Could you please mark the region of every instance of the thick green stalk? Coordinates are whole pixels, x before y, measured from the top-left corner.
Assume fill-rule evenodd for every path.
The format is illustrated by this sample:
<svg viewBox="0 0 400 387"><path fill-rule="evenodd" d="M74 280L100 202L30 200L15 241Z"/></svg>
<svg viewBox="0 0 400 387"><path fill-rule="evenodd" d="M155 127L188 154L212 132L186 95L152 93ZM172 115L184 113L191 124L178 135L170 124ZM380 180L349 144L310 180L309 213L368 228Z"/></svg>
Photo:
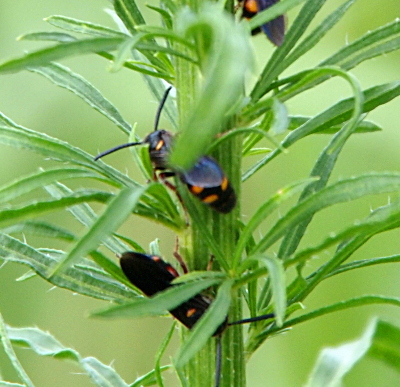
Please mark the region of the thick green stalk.
<svg viewBox="0 0 400 387"><path fill-rule="evenodd" d="M229 214L220 214L211 210L195 199L193 201L202 217L210 227L210 231L213 235L228 262L232 259L238 235L237 222L240 212L241 152L241 136L235 136L232 140L224 141L221 146L217 148L213 155L218 161L233 185L237 194L238 200L237 208ZM245 374L245 362L242 330L242 326L231 326L223 333L222 344L222 372L221 387L244 387L246 383ZM178 106L180 127L185 120L187 115L192 109L201 81L199 70L196 66L178 58L175 63L176 77L175 85L178 91ZM216 343L213 337L204 348L189 362L184 371L187 387L204 387L213 386L215 381L215 349ZM191 270L204 270L207 266L211 256L208 248L204 242L201 231L195 222L190 222L191 236L187 235L187 239L181 242L181 247L185 254L185 258ZM241 304L239 291L233 298L229 320L234 321L241 318ZM225 127L221 127L221 132L228 130L236 125L232 119ZM196 0L193 0L192 8L197 8L198 4ZM217 265L214 261L213 269L217 271ZM184 53L183 46L178 48ZM185 330L182 335L184 340ZM232 3L230 8L234 9Z"/></svg>
<svg viewBox="0 0 400 387"><path fill-rule="evenodd" d="M229 178L236 192L238 201L236 207L231 213L222 215L213 213L213 234L229 264L231 266L234 252L238 236L238 219L240 215L241 158L242 138L239 136L235 136L232 140L224 142L222 146L218 147L214 155ZM228 328L223 334L222 347L222 372L221 387L238 386L246 386L245 367L245 362L243 342L243 331L241 325L236 325ZM231 311L229 315L229 321L236 321L242 318L240 291L239 291L232 297ZM231 129L234 125L234 120L232 119L224 130Z"/></svg>
<svg viewBox="0 0 400 387"><path fill-rule="evenodd" d="M178 92L177 101L178 101L179 123L180 128L186 117L187 113L191 111L196 96L199 76L198 68L188 61L177 59L175 68L176 72L176 81L175 85ZM183 374L186 381L186 385L190 387L197 387L212 386L214 382L215 352L214 340L210 340L208 344L191 360L185 368ZM185 259L188 265L191 270L201 269L205 269L209 256L208 250L199 237L199 231L193 223L191 226L191 236L187 235L184 241L181 240L181 250L185 251ZM182 339L185 339L186 330L182 327ZM199 206L199 211L205 212L204 206ZM184 53L184 48L180 45L179 49Z"/></svg>

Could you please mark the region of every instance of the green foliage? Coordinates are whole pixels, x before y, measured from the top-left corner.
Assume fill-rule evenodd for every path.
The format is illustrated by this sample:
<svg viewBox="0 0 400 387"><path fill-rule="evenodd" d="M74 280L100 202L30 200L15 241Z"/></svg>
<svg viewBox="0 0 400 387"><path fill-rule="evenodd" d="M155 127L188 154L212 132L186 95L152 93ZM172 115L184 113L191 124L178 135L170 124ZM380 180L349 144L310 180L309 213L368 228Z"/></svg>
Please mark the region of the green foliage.
<svg viewBox="0 0 400 387"><path fill-rule="evenodd" d="M322 351L308 382L307 386L312 387L317 387L323 385L335 386L341 384L345 375L364 357L369 356L382 360L399 371L400 350L399 346L400 330L391 324L378 320L374 320L368 326L362 336L358 339L335 348L326 348Z"/></svg>
<svg viewBox="0 0 400 387"><path fill-rule="evenodd" d="M166 81L178 87L178 108L171 97L166 103L165 112L179 133L170 161L174 169L188 169L201 155L211 152L218 158L240 194L240 176L243 181L256 175L259 170L300 140L311 135L332 134L330 142L321 152L308 178L290 184L260 204L243 224L237 209L228 215L213 214L190 198L184 188L177 182L185 207L159 181L144 185L70 144L23 127L0 114L0 143L19 149L28 149L54 161L61 166L21 177L0 188L0 256L2 260L23 264L54 285L85 295L118 304L92 314L98 317L134 317L163 314L207 288L218 285L216 296L208 311L185 339L173 363L182 381L186 372L203 382L201 372L188 365L225 320L231 306L230 316L241 317L240 296L245 301L252 317L274 312L274 320L260 321L251 325L246 338L246 352L248 357L268 338L300 323L347 308L384 303L400 307L399 299L383 295L362 295L291 317L319 284L332 276L369 266L399 261L399 256L348 261L372 236L400 227L400 203L398 199L371 212L368 217L326 237L314 246L298 247L315 215L336 204L354 201L367 195L397 193L400 189L400 173L370 172L328 183L343 146L352 135L382 130L378 124L364 120L366 114L400 95L400 80L363 89L349 71L365 61L400 48L400 22L396 21L367 34L342 48L314 67L283 77L282 73L309 51L340 21L355 0L346 1L308 33L308 29L326 0L285 0L260 13L249 22L237 22L217 3L188 7L164 0L161 7L149 7L162 17L162 26L147 25L134 0L114 0L114 9L119 21L119 30L61 16L48 17L46 21L64 32L41 32L24 35L21 40L50 41L54 44L0 64L0 75L26 70L43 76L54 84L70 91L109 120L133 141L138 140L134 131L115 106L84 78L54 61L85 54L95 54L112 61L110 72L123 68L141 73L155 97L161 100ZM194 269L203 269L212 254L221 271L195 272L178 279L179 286L172 287L150 299L144 299L128 282L118 265L99 251L100 243L115 254L131 249L146 252L135 240L119 234L118 229L129 215L140 216L170 229L182 237L181 248L187 259L200 256L206 259ZM379 321L372 324L361 339L336 350L324 350L310 378L308 386L337 385L358 360L368 354L398 369L399 349L390 343L400 335L395 326ZM76 362L97 386L128 386L114 370L93 358L82 358L76 351L64 347L50 335L35 328L9 328L2 323L0 332L5 350L25 387L32 384L15 355L11 344L26 346L39 355ZM274 51L251 89L246 89L246 78L255 66L249 31L299 4L304 3L287 32L284 43ZM313 117L289 115L284 102L335 77L343 79L351 87L352 97L337 101ZM85 235L79 238L71 231L37 218L61 209L70 211L77 221L86 227ZM70 244L66 251L32 246L16 238L21 232L66 241ZM130 385L163 385L161 357L172 335L172 329L158 353L155 369ZM145 181L152 175L146 150L133 151ZM245 358L239 343L225 347L232 351L231 369L242 369ZM239 163L241 155L261 156L241 177L241 169L234 170L232 158ZM310 271L305 269L312 257L332 246L337 247L326 260ZM83 177L87 188L73 189L63 184ZM264 221L277 210L282 214L279 220L266 226ZM186 237L194 228L193 239L201 238L202 251ZM91 203L107 204L100 216L91 208ZM234 371L223 373L222 385L229 385ZM337 362L337 352L344 350L352 355ZM90 181L100 181L106 188L93 190ZM261 148L259 143L266 138L271 140L271 148ZM183 81L190 92L188 96L179 87ZM298 203L291 204L287 201L300 193ZM35 198L21 203L21 197L28 194ZM241 333L233 333L234 340L241 341ZM246 382L243 376L235 385L239 387ZM237 146L238 154L228 153ZM3 381L0 385L16 385Z"/></svg>

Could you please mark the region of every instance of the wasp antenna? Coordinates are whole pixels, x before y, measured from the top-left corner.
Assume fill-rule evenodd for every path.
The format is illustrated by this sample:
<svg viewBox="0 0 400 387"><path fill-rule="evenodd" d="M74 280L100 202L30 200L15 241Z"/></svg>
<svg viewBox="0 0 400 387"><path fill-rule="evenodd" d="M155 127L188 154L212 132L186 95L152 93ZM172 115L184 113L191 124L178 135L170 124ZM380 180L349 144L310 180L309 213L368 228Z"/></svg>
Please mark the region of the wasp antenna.
<svg viewBox="0 0 400 387"><path fill-rule="evenodd" d="M101 158L112 153L121 149L122 149L133 146L140 145L143 143L141 142L131 142L133 143L128 143L120 145L105 151L97 155L94 159L94 161L96 161Z"/></svg>
<svg viewBox="0 0 400 387"><path fill-rule="evenodd" d="M250 323L258 321L266 320L271 319L275 317L274 313L270 313L270 314L263 315L255 317L244 319L228 323L228 326L235 325Z"/></svg>
<svg viewBox="0 0 400 387"><path fill-rule="evenodd" d="M156 131L158 130L158 126L161 113L167 99L168 95L172 88L172 86L170 86L165 92L163 97L159 105L155 118L154 131Z"/></svg>
<svg viewBox="0 0 400 387"><path fill-rule="evenodd" d="M217 343L216 344L216 357L215 376L215 387L219 387L220 386L221 372L222 352L222 336L220 333L216 338Z"/></svg>

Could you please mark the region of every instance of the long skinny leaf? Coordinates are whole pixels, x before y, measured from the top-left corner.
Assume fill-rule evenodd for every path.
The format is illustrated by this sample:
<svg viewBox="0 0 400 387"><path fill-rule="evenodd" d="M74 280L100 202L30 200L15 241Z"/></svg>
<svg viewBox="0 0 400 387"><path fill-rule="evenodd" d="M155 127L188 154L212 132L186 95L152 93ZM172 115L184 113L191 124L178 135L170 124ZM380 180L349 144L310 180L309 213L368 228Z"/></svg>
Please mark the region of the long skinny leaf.
<svg viewBox="0 0 400 387"><path fill-rule="evenodd" d="M286 14L289 10L293 8L306 0L287 0L285 1L276 3L270 7L258 13L253 17L249 20L249 24L250 30L252 30L276 18L281 15Z"/></svg>
<svg viewBox="0 0 400 387"><path fill-rule="evenodd" d="M324 37L327 32L329 32L336 23L339 22L356 0L349 0L340 6L333 12L324 20L320 24L317 28L313 31L291 52L284 60L282 64L282 68L286 69L299 58L303 56L307 52L311 49ZM330 64L326 63L325 66Z"/></svg>
<svg viewBox="0 0 400 387"><path fill-rule="evenodd" d="M400 204L398 200L383 207L379 208L370 214L366 219L361 221L356 224L349 227L333 236L330 236L317 246L309 247L295 255L293 258L287 260L285 263L286 267L293 265L306 262L306 260L325 250L331 246L347 241L359 235L366 234L370 234L376 232L381 232L385 226L389 227L397 221L400 217Z"/></svg>
<svg viewBox="0 0 400 387"><path fill-rule="evenodd" d="M285 69L282 65L285 58L304 33L306 29L309 25L326 0L308 0L299 13L285 37L283 44L275 50L273 54L263 70L259 80L254 87L251 93L251 98L253 102L257 101L264 95L272 81Z"/></svg>
<svg viewBox="0 0 400 387"><path fill-rule="evenodd" d="M82 265L69 268L65 272L53 277L49 278L47 274L49 270L55 267L61 255L60 251L53 251L41 252L25 243L4 234L0 234L1 251L1 256L4 260L21 264L27 266L37 274L53 285L64 288L76 293L103 300L112 301L120 303L129 301L135 294L120 282L115 280L108 275L97 266L86 261ZM123 277L121 269L120 277Z"/></svg>
<svg viewBox="0 0 400 387"><path fill-rule="evenodd" d="M82 359L80 363L83 368L94 384L99 387L130 387L113 368L100 362L100 361L93 357L87 357Z"/></svg>
<svg viewBox="0 0 400 387"><path fill-rule="evenodd" d="M183 36L189 36L195 41L205 43L197 49L203 54L199 59L204 78L204 83L199 94L194 102L192 111L186 114L187 118L182 125L180 134L177 140L170 158L171 165L185 169L190 168L195 162L199 156L203 154L215 135L220 131L221 125L227 118L227 113L238 101L238 97L242 92L245 76L254 64L253 54L248 39L240 25L234 23L230 16L221 13L217 5L206 4L196 17L188 10L182 11L177 21L177 28ZM187 152L190 146L191 151ZM196 138L195 143L192 138Z"/></svg>
<svg viewBox="0 0 400 387"><path fill-rule="evenodd" d="M329 186L309 197L297 205L278 221L274 227L265 235L252 252L254 254L263 252L277 240L285 234L287 228L297 224L308 217L309 215L317 212L329 206L339 203L354 200L366 195L393 192L400 189L400 175L395 173L370 173L372 174L363 175L353 178L340 181Z"/></svg>
<svg viewBox="0 0 400 387"><path fill-rule="evenodd" d="M286 292L285 273L283 267L283 263L277 258L271 256L263 255L258 256L250 256L246 261L246 262L254 260L258 261L260 264L268 269L269 276L274 303L274 310L275 314L276 322L278 326L282 326L284 319L286 311Z"/></svg>
<svg viewBox="0 0 400 387"><path fill-rule="evenodd" d="M99 387L129 387L112 367L105 365L95 358L92 357L82 358L78 352L70 348L66 347L57 340L49 333L36 328L17 328L7 327L7 331L11 340L14 344L29 348L37 354L41 356L49 356L61 360L71 360L79 364L90 378L93 383ZM28 387L34 384L28 383L24 380Z"/></svg>
<svg viewBox="0 0 400 387"><path fill-rule="evenodd" d="M363 56L363 53L368 52L370 53L377 49L376 54L380 54L385 53L378 49L380 45L385 44L391 39L394 41L399 37L400 31L400 20L396 20L388 24L373 31L370 31L355 41L345 46L336 53L319 64L320 66L333 65L339 65L343 68L348 70L362 62L363 60L371 58L371 54ZM392 48L395 49L396 45Z"/></svg>
<svg viewBox="0 0 400 387"><path fill-rule="evenodd" d="M246 350L253 353L266 338L283 329L290 328L298 324L313 320L318 317L324 316L333 313L352 308L375 304L390 305L400 307L400 298L391 297L387 297L379 295L365 295L356 297L320 308L313 311L291 319L287 319L280 328L273 326L268 327L267 329L253 337L249 338Z"/></svg>
<svg viewBox="0 0 400 387"><path fill-rule="evenodd" d="M95 36L104 37L122 37L126 35L118 31L111 28L89 22L81 20L59 15L53 15L44 19L45 21L54 26L68 31L73 32Z"/></svg>
<svg viewBox="0 0 400 387"><path fill-rule="evenodd" d="M162 315L166 312L175 308L192 297L198 294L205 289L218 283L221 282L221 278L215 277L216 278L205 279L198 281L190 282L171 287L164 291L157 293L153 298L142 298L134 302L129 303L112 307L92 313L91 316L104 318L127 317L134 318L158 315Z"/></svg>
<svg viewBox="0 0 400 387"><path fill-rule="evenodd" d="M202 318L197 322L195 326L189 334L186 340L180 349L174 361L174 364L178 369L184 366L206 343L209 338L214 334L217 329L225 320L228 312L231 298L231 289L233 284L233 280L226 280L220 287L218 291L217 296Z"/></svg>
<svg viewBox="0 0 400 387"><path fill-rule="evenodd" d="M292 184L279 190L276 194L266 201L263 205L259 207L255 213L250 219L241 232L235 251L233 262L233 269L237 266L250 237L255 230L266 218L271 212L279 206L282 202L291 197L302 189L306 185L307 185L313 180L307 179L307 180L300 182Z"/></svg>
<svg viewBox="0 0 400 387"><path fill-rule="evenodd" d="M341 101L314 117L301 126L297 129L287 135L285 139L281 142L281 146L269 154L259 161L247 171L243 175L243 181L247 180L251 176L281 153L283 149L288 148L302 138L315 132L323 128L347 121L354 112L354 99L350 98ZM373 87L364 91L363 94L364 103L362 111L365 113L375 109L377 107L384 104L400 95L400 82L394 82Z"/></svg>
<svg viewBox="0 0 400 387"><path fill-rule="evenodd" d="M334 348L329 347L322 350L307 383L307 387L332 386L336 386L341 384L346 374L350 372L359 361L370 353L383 360L400 372L399 362L400 360L400 348L398 344L400 336L400 329L391 324L374 319L368 325L361 337L353 341Z"/></svg>
<svg viewBox="0 0 400 387"><path fill-rule="evenodd" d="M144 193L147 188L135 189L128 188L124 189L114 198L105 211L97 220L86 234L60 262L55 269L51 271L50 277L64 271L67 267L71 266L77 261L83 257L92 250L96 249L101 241L107 237L119 227L123 223L133 210Z"/></svg>
<svg viewBox="0 0 400 387"><path fill-rule="evenodd" d="M121 129L124 133L129 134L131 130L131 125L123 119L117 108L109 101L91 84L85 79L79 75L76 74L66 67L53 63L46 66L31 68L30 71L40 74L59 86L69 90L81 98L92 107L109 119Z"/></svg>
<svg viewBox="0 0 400 387"><path fill-rule="evenodd" d="M103 51L113 51L123 42L124 38L115 38L117 37L107 38L102 37L65 43L33 52L22 57L4 62L0 66L0 73L11 73L20 71L32 67L46 66L51 62L59 60L68 57Z"/></svg>
<svg viewBox="0 0 400 387"><path fill-rule="evenodd" d="M34 387L34 385L20 363L13 349L11 344L11 340L9 336L7 327L4 322L3 318L0 314L0 336L3 347L6 354L10 360L14 368L18 375L21 379L26 387Z"/></svg>
<svg viewBox="0 0 400 387"><path fill-rule="evenodd" d="M59 180L81 178L90 178L99 179L99 175L83 169L73 168L65 168L63 169L57 169L44 171L25 177L23 177L7 185L0 188L0 202L6 203L34 190Z"/></svg>
<svg viewBox="0 0 400 387"><path fill-rule="evenodd" d="M57 200L49 200L35 201L22 206L9 209L0 210L0 227L5 227L12 224L29 219L35 218L40 215L53 211L78 204L93 201L101 203L106 203L112 196L111 194L99 191L87 190L88 191L78 192L64 197Z"/></svg>

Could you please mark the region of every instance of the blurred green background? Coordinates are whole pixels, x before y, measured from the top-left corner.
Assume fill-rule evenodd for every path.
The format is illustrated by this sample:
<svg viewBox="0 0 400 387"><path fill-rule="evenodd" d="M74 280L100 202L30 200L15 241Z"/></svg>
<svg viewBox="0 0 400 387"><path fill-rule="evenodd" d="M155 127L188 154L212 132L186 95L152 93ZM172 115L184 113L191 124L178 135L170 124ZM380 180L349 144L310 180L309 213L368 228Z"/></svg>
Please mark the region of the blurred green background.
<svg viewBox="0 0 400 387"><path fill-rule="evenodd" d="M86 318L89 311L106 305L98 301L85 298L60 289L52 289L48 283L38 278L16 283L16 278L26 272L26 268L7 264L0 271L0 309L7 323L14 326L35 326L49 331L65 345L73 347L84 356L94 356L106 364L112 364L128 383L152 369L155 353L171 323L171 318L104 321ZM94 155L127 140L117 128L71 93L56 87L38 75L24 72L0 77L0 111L19 124L64 140ZM270 386L299 386L304 384L320 349L328 345L336 345L358 336L372 316L380 316L400 327L400 311L390 306L370 306L327 316L306 324L266 342L248 364L248 385L253 387ZM42 18L57 14L111 26L113 22L104 9L110 6L108 1L51 0L36 2L25 0L2 0L0 18L1 61L11 58L43 45L30 42L16 42L15 38L23 33L52 29ZM368 118L384 127L384 132L353 136L345 147L331 181L368 171L399 170L400 160L399 144L400 140L399 124L400 98L368 114ZM108 62L92 55L61 62L85 77L116 105L126 120L138 123L138 132L142 136L151 130L157 104L148 91L141 77L126 70L115 73L107 72ZM287 183L307 177L318 155L329 140L329 136L321 135L305 139L286 154L275 160L244 185L243 208L244 219L254 211L256 205ZM400 0L359 0L339 25L310 53L298 63L296 70L313 66L349 41L400 16ZM305 303L306 310L363 294L382 294L400 297L400 265L392 264L381 267L366 268L356 274L352 272L327 280ZM91 386L90 381L73 365L50 359L41 358L26 350L17 350L19 357L36 386ZM368 215L370 210L388 202L389 197L366 197L354 203L335 206L315 218L306 237L306 243L319 241L322 237ZM287 103L290 114L313 115L339 99L351 95L346 82L334 80ZM366 62L352 71L359 79L363 89L400 78L400 52ZM48 165L49 161L36 154L1 146L1 184ZM363 360L346 379L346 386L400 386L400 376L375 360ZM136 218L129 221L122 231L145 245L159 236L164 255L171 256L174 234ZM374 238L353 259L399 254L400 244L399 231L393 231ZM253 39L260 69L273 48L263 35ZM129 152L121 152L107 160L124 172L132 163ZM0 350L0 369L4 379L18 381ZM319 21L343 1L329 0L319 16ZM177 341L176 337L164 361L176 352ZM145 9L143 0L138 1L150 21L154 15ZM70 222L70 217L60 213L60 223ZM167 378L170 386L176 385L175 379L170 374ZM288 15L289 24L298 10ZM29 238L28 243L39 244Z"/></svg>

